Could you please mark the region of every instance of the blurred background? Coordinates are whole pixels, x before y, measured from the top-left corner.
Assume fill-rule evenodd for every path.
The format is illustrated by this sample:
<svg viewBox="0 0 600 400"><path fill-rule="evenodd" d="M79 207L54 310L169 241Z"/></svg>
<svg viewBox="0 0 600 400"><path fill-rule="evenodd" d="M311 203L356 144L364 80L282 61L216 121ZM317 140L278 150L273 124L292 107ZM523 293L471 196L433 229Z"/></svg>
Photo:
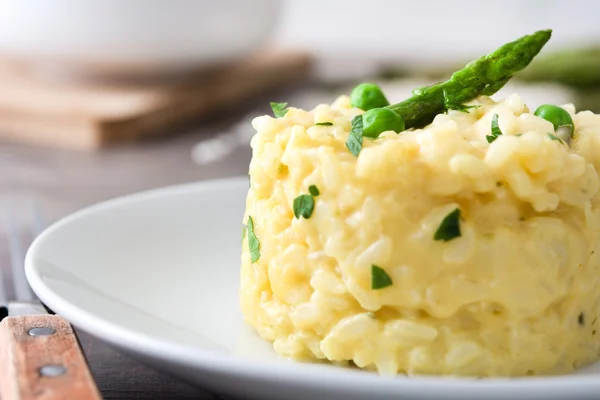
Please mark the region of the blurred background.
<svg viewBox="0 0 600 400"><path fill-rule="evenodd" d="M394 102L406 97L414 87L445 79L454 69L510 40L539 29L553 28L553 38L536 61L495 97L514 91L521 93L529 104L574 102L578 108L600 110L600 57L600 26L596 23L600 2L589 0L506 0L501 3L461 0L452 1L332 0L237 0L127 0L55 0L44 2L32 0L5 0L0 8L0 97L0 194L14 198L35 198L50 222L88 204L118 195L159 186L246 173L250 156L251 118L269 112L268 101L286 101L295 106L311 108L321 102L331 102L340 94L347 94L354 84L366 80L380 83Z"/></svg>
<svg viewBox="0 0 600 400"><path fill-rule="evenodd" d="M251 119L270 112L269 101L285 102L306 109L333 100L363 80L380 83L391 102L401 101L416 87L446 79L453 70L503 44L539 29L553 28L553 37L538 58L494 97L499 98L518 91L532 109L543 103L574 103L578 109L600 110L600 2L593 0L507 0L492 2L477 0L396 0L168 0L4 0L0 6L0 266L8 259L6 214L24 232L28 221L19 217L25 204L34 204L48 224L87 205L128 193L175 184L246 174L250 157ZM118 357L105 352L103 360L87 354L100 386L126 381L129 386L142 373L115 375L109 361Z"/></svg>

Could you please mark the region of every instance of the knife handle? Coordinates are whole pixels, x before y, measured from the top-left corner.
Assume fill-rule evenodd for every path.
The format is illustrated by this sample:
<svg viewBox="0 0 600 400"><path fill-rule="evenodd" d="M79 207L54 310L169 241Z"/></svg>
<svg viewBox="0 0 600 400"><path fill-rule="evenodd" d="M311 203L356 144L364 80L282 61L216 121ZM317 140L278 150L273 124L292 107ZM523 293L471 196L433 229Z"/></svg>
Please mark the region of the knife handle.
<svg viewBox="0 0 600 400"><path fill-rule="evenodd" d="M51 400L66 399L93 400L102 398L96 386L71 325L64 318L54 315L24 315L4 318L0 324L0 399L5 400Z"/></svg>

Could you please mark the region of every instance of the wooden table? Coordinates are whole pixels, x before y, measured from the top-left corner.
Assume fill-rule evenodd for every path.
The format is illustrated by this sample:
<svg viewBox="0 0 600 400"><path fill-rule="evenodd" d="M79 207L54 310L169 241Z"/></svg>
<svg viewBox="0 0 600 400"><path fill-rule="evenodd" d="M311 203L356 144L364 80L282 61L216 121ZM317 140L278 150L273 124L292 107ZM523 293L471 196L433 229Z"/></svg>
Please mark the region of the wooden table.
<svg viewBox="0 0 600 400"><path fill-rule="evenodd" d="M241 110L234 116L221 117L203 123L202 127L166 140L160 140L94 153L84 153L29 147L0 142L0 194L5 197L34 199L39 205L43 215L50 222L87 205L113 197L146 189L207 179L247 174L251 154L250 147L241 147L222 159L203 167L193 163L190 157L190 150L194 144L227 129L245 113ZM170 399L219 399L217 395L192 387L148 368L119 353L99 340L83 332L79 332L82 345L99 388L105 399ZM7 246L3 243L4 233L0 223L0 267L8 266Z"/></svg>

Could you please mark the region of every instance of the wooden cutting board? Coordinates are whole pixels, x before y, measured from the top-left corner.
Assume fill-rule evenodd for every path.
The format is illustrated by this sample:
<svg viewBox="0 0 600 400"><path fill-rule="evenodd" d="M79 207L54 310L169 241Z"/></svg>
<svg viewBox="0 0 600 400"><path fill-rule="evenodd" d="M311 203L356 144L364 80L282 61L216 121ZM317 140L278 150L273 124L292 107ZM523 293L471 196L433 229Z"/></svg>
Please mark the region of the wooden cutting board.
<svg viewBox="0 0 600 400"><path fill-rule="evenodd" d="M0 140L18 141L31 144L83 150L93 150L119 143L128 142L150 136L168 134L177 125L197 119L207 114L250 98L263 91L302 80L309 76L311 60L307 54L298 52L269 51L254 55L244 60L212 70L188 74L177 79L136 83L97 81L66 81L44 77L21 65L0 61Z"/></svg>

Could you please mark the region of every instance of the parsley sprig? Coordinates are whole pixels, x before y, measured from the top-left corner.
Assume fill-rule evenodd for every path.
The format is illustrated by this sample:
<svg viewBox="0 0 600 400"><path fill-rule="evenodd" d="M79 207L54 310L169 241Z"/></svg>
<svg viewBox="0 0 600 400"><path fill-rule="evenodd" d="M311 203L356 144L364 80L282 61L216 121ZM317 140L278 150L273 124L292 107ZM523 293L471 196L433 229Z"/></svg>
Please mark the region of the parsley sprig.
<svg viewBox="0 0 600 400"><path fill-rule="evenodd" d="M347 147L354 156L358 156L362 148L363 140L363 124L362 115L357 115L359 116L354 117L351 123L352 127L348 138L346 142Z"/></svg>
<svg viewBox="0 0 600 400"><path fill-rule="evenodd" d="M314 199L310 194L302 194L295 198L293 202L293 209L295 217L298 219L303 216L306 219L310 218L314 209L315 204Z"/></svg>
<svg viewBox="0 0 600 400"><path fill-rule="evenodd" d="M384 269L376 265L372 265L371 270L371 288L374 290L382 289L386 287L391 286L393 283L391 278Z"/></svg>
<svg viewBox="0 0 600 400"><path fill-rule="evenodd" d="M315 201L314 197L319 196L320 192L316 185L310 185L308 189L310 194L304 194L300 195L294 199L293 204L293 211L296 218L299 219L302 217L306 219L310 218L313 212L315 205Z"/></svg>
<svg viewBox="0 0 600 400"><path fill-rule="evenodd" d="M436 231L434 235L434 240L448 241L461 236L460 223L460 209L456 208L445 217Z"/></svg>
<svg viewBox="0 0 600 400"><path fill-rule="evenodd" d="M499 127L498 122L498 114L494 114L494 115L491 122L491 135L487 135L486 138L489 144L490 143L491 143L497 139L502 133Z"/></svg>
<svg viewBox="0 0 600 400"><path fill-rule="evenodd" d="M251 216L249 215L247 225L247 234L249 249L251 256L251 262L253 263L257 261L260 257L260 242L255 234L254 229L254 222Z"/></svg>
<svg viewBox="0 0 600 400"><path fill-rule="evenodd" d="M459 111L464 113L468 113L470 109L475 109L480 107L480 105L469 105L458 103L457 104L451 103L446 103L445 105L447 110L452 110Z"/></svg>
<svg viewBox="0 0 600 400"><path fill-rule="evenodd" d="M277 118L284 117L289 110L287 109L288 103L286 102L281 103L273 102L269 102L275 117Z"/></svg>

